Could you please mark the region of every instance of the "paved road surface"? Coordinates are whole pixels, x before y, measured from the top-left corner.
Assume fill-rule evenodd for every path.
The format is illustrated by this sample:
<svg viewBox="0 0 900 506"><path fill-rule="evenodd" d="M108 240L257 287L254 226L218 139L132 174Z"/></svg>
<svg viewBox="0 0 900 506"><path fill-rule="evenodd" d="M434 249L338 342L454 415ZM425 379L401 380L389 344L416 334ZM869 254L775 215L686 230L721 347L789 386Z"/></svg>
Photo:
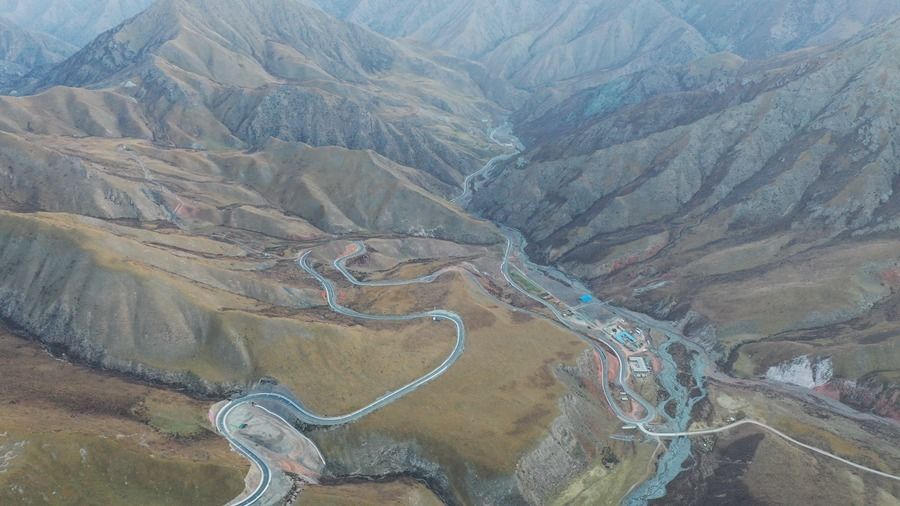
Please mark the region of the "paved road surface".
<svg viewBox="0 0 900 506"><path fill-rule="evenodd" d="M247 458L260 470L262 478L255 489L246 497L232 503L232 506L248 506L255 503L263 496L270 485L272 472L267 463L250 448L244 445L231 433L227 422L229 414L238 406L248 402L271 401L280 403L291 411L292 415L306 424L326 426L342 424L354 421L402 397L446 372L458 359L464 351L466 333L463 319L456 313L440 309L404 315L379 315L362 313L338 304L334 284L315 270L309 263L310 250L300 254L297 260L298 267L314 277L324 288L328 304L333 311L354 318L384 321L409 321L428 318L452 321L456 329L456 341L453 349L446 359L432 371L409 383L380 397L367 405L347 414L336 416L321 416L309 410L298 401L282 394L271 392L262 392L252 393L231 401L218 412L216 419L216 428L231 444L236 450ZM393 282L398 285L426 282L419 278L410 280Z"/></svg>
<svg viewBox="0 0 900 506"><path fill-rule="evenodd" d="M647 429L642 425L638 423L638 429L645 434L653 437L662 438L671 438L695 436L713 434L727 431L740 426L747 425L754 425L765 429L792 443L861 470L890 479L900 481L900 476L887 473L858 464L838 456L797 440L778 430L764 423L752 420L741 420L718 428L679 432L663 433L651 431Z"/></svg>
<svg viewBox="0 0 900 506"><path fill-rule="evenodd" d="M450 320L455 324L457 332L456 343L451 353L437 368L404 386L388 393L354 412L338 416L324 417L310 411L297 401L282 394L258 392L234 400L221 409L216 418L216 427L237 450L261 470L262 478L255 490L245 498L232 504L236 506L248 506L261 499L271 482L271 471L262 459L233 436L226 425L228 414L238 405L246 402L266 400L279 402L288 408L296 418L310 425L335 425L354 421L396 400L446 372L463 353L465 342L465 327L460 316L450 311L436 310L404 315L377 315L362 313L339 304L333 283L313 269L308 261L311 252L307 251L298 256L297 265L316 279L324 288L329 307L335 312L354 318L384 321L408 321L425 318ZM799 441L763 423L750 420L743 420L715 429L667 433L650 431L644 425L656 418L657 413L654 407L631 389L627 380L627 361L615 344L601 337L593 336L591 344L600 353L603 370L608 368L602 346L613 352L620 364L617 382L619 387L644 408L646 415L638 420L632 419L621 410L609 391L608 382L603 381L603 391L610 406L621 421L635 425L642 433L655 438L675 438L717 433L748 424L764 428L792 443L864 471L899 481L900 477L860 465ZM507 283L516 290L547 308L561 324L583 337L584 333L579 329L553 305L530 293L514 281L509 274L511 267L523 272L509 262L514 247L513 240L520 236L509 229L503 229L507 242L500 270ZM446 269L418 278L399 281L386 280L372 281L359 281L346 269L346 262L365 253L365 244L356 242L356 251L334 260L333 265L348 281L357 286L399 286L417 283L429 283L438 278ZM452 202L463 203L471 194L471 183L474 178L490 171L498 162L515 156L515 151L491 159L484 167L465 178L462 193ZM676 329L665 326L664 322L650 321L645 316L615 307L616 313L668 333L677 333ZM498 143L495 137L496 129L491 132L491 139ZM523 249L523 244L517 242L516 247ZM600 372L605 379L606 370Z"/></svg>
<svg viewBox="0 0 900 506"><path fill-rule="evenodd" d="M354 242L356 250L352 253L340 257L334 260L332 266L339 272L352 284L356 286L367 286L371 287L380 286L401 286L405 285L431 283L443 274L454 269L449 268L441 269L431 274L408 280L385 280L363 281L358 280L346 267L346 263L365 254L366 250L365 244L359 240Z"/></svg>
<svg viewBox="0 0 900 506"><path fill-rule="evenodd" d="M514 151L496 156L488 161L482 168L466 176L463 183L463 191L455 198L450 201L464 205L466 201L472 194L472 183L475 178L487 173L491 171L499 162L507 160L517 155L519 151L517 146L513 143L502 143L495 138L498 128L495 128L488 134L492 141L498 144L512 148Z"/></svg>

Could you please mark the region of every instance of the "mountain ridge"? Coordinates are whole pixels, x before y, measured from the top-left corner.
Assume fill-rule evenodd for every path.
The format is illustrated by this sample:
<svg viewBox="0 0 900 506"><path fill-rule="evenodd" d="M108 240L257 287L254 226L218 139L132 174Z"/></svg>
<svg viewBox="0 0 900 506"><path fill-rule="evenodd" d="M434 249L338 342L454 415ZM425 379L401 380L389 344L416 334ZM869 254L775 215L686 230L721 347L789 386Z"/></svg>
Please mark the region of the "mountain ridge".
<svg viewBox="0 0 900 506"><path fill-rule="evenodd" d="M529 232L530 252L588 280L602 296L661 318L686 322L690 330L724 355L739 374L753 376L803 350L820 355L833 354L837 377L854 380L891 367L882 358L891 356L893 338L850 349L845 344L891 324L881 312L896 303L893 284L877 280L892 279L895 263L885 242L900 223L896 189L900 176L893 131L900 118L892 102L900 96L897 71L889 59L900 47L900 19L893 19L831 47L785 55L766 62L743 65L698 86L671 89L647 99L611 106L567 129L542 133L536 120L530 137L543 140L512 161L474 197L474 207L492 218ZM590 94L564 106L557 116L542 123L552 128L592 103ZM630 87L601 89L602 104L614 104L634 91ZM836 337L813 346L812 328ZM850 321L864 322L851 331L846 325Z"/></svg>
<svg viewBox="0 0 900 506"><path fill-rule="evenodd" d="M47 34L67 43L79 47L85 45L98 35L140 12L153 3L153 0L0 0L0 15L27 29Z"/></svg>
<svg viewBox="0 0 900 506"><path fill-rule="evenodd" d="M8 86L35 69L58 63L76 51L75 47L42 33L29 31L21 28L0 16L0 87Z"/></svg>
<svg viewBox="0 0 900 506"><path fill-rule="evenodd" d="M60 94L73 87L115 94L138 103L141 118L154 141L181 146L255 147L264 144L271 137L317 145L340 145L353 149L372 149L402 164L423 170L436 177L432 191L447 194L494 149L483 136L484 122L503 111L484 95L483 86L494 86L482 75L472 78L473 67L451 68L452 60L437 61L359 26L344 23L315 8L292 0L232 1L216 2L214 18L199 15L213 7L203 0L163 0L121 26L104 34L59 65L30 76L30 84L22 85L17 94ZM458 142L459 132L466 136L466 142Z"/></svg>

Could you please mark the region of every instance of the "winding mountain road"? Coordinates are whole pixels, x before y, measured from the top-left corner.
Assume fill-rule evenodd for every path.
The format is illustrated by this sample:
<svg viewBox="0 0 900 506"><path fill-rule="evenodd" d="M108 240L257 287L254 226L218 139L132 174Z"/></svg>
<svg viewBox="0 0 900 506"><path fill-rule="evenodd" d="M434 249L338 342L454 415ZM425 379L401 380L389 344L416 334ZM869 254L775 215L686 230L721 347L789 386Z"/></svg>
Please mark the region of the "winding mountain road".
<svg viewBox="0 0 900 506"><path fill-rule="evenodd" d="M355 241L354 244L356 250L350 254L344 255L334 260L332 264L335 269L344 276L347 281L356 286L369 287L401 286L405 285L430 283L434 281L443 274L452 270L451 268L441 269L431 274L408 280L385 280L363 281L358 280L346 267L346 263L365 254L367 250L365 244L360 241Z"/></svg>
<svg viewBox="0 0 900 506"><path fill-rule="evenodd" d="M340 305L333 283L315 270L309 263L310 251L304 251L297 258L297 266L315 278L323 287L331 311L353 318L381 321L409 321L426 318L449 320L455 324L457 337L454 348L442 363L430 372L350 413L337 416L323 416L313 413L291 397L273 392L255 392L231 401L219 411L216 417L216 427L235 449L259 468L262 478L253 491L242 499L233 501L229 506L250 506L262 498L271 483L272 472L267 463L250 448L244 445L231 433L227 423L228 415L238 406L246 402L265 401L277 402L287 408L298 420L310 425L328 426L352 422L398 399L442 375L457 361L464 351L466 334L462 318L454 312L438 309L404 315L380 315L363 313ZM719 433L744 425L754 425L769 431L796 445L864 471L893 480L900 480L900 477L861 465L799 441L766 424L752 420L742 420L717 428L678 432L657 432L647 429L646 425L657 417L657 409L630 388L627 376L627 361L617 345L602 337L590 335L590 343L600 354L602 366L601 374L605 378L608 366L603 348L609 349L619 362L617 382L620 388L644 409L645 415L636 421L622 411L610 392L608 382L602 381L603 391L608 403L621 421L635 425L643 434L657 439L687 437ZM581 337L587 336L552 304L530 293L512 278L510 271L513 267L528 280L527 275L510 261L515 247L521 253L523 262L529 263L524 251L524 240L518 232L501 226L507 242L500 268L501 274L508 284L523 295L547 308L561 324ZM359 281L346 267L347 262L364 254L366 250L364 243L357 241L355 251L335 259L331 265L353 286L399 286L432 282L451 269L442 269L431 274L408 280L391 280ZM496 164L517 155L519 147L515 144L503 144L514 148L513 152L494 157L483 167L465 178L462 193L451 201L463 205L472 192L472 179L489 172ZM675 328L660 328L660 322L649 322L641 315L616 308L616 313L668 333L676 332ZM492 141L501 144L495 137L496 128L489 133Z"/></svg>
<svg viewBox="0 0 900 506"><path fill-rule="evenodd" d="M491 171L499 162L507 160L517 155L519 150L515 143L502 143L495 138L498 128L495 128L490 131L489 136L492 141L500 145L512 148L512 152L499 155L492 158L481 168L465 177L462 185L463 189L461 194L451 200L451 202L463 205L472 193L472 181L476 178Z"/></svg>
<svg viewBox="0 0 900 506"><path fill-rule="evenodd" d="M605 355L600 343L615 355L620 364L617 380L620 388L644 409L645 416L635 421L623 412L613 398L606 381L602 382L603 391L607 401L619 419L625 423L634 424L650 423L657 415L656 408L632 390L627 380L627 360L618 348L607 340L597 336L592 336L588 343L601 353L601 359L605 369L607 367ZM520 251L522 244L518 235L515 231L505 227L501 227L507 241L503 259L501 263L501 273L508 284L522 294L547 308L561 324L584 339L584 332L579 329L552 304L532 294L514 280L510 274L510 266L515 267L521 275L527 278L526 274L511 264L510 260L514 246L514 241ZM532 283L540 287L535 281L529 279Z"/></svg>
<svg viewBox="0 0 900 506"><path fill-rule="evenodd" d="M233 506L248 506L254 504L262 498L271 483L272 471L264 460L250 448L242 443L231 431L228 425L228 415L238 406L249 402L270 401L279 403L291 411L292 415L302 422L310 425L327 426L339 425L357 420L400 398L442 375L457 361L464 351L466 334L464 322L459 315L451 311L439 309L405 315L380 315L363 313L346 307L337 302L336 291L332 282L316 271L309 263L310 251L306 250L299 255L296 262L299 267L313 277L323 286L330 309L340 314L354 318L382 321L409 321L428 318L452 321L456 329L456 341L453 349L443 362L434 369L409 383L378 398L367 405L347 414L336 416L321 416L309 410L299 402L285 395L273 392L258 392L245 395L229 402L216 414L216 428L231 444L240 453L250 460L260 471L262 478L253 491L245 497L229 504ZM426 282L425 277L393 282L393 286ZM356 279L345 270L341 273L351 279ZM350 254L335 261L336 266L339 260L346 262ZM363 246L356 254L362 254L365 250Z"/></svg>

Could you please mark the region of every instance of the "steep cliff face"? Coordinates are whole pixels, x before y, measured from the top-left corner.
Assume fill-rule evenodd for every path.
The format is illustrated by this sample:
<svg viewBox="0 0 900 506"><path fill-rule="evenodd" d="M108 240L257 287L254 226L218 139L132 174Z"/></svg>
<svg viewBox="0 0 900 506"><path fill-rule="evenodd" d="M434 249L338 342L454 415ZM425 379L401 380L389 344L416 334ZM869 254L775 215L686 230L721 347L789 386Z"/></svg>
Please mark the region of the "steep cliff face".
<svg viewBox="0 0 900 506"><path fill-rule="evenodd" d="M408 476L425 482L446 504L525 504L534 505L559 504L566 488L576 479L589 475L586 486L598 488L597 495L623 493L631 484L628 477L613 485L608 480L636 453L632 443L615 443L608 437L620 427L617 419L597 401L602 395L597 379L598 372L592 351L586 351L578 357L576 364L554 367L554 376L566 386L562 397L556 400L559 414L548 427L546 435L520 457L512 473L493 474L471 468L461 472L448 465L427 442L394 439L382 434L366 434L363 442L352 438L349 444L341 435L324 432L313 433L312 437L322 442L329 453L328 479L364 479L373 480L402 476Z"/></svg>
<svg viewBox="0 0 900 506"><path fill-rule="evenodd" d="M862 411L870 411L880 416L900 421L900 383L896 378L880 377L877 373L858 380L836 380L819 390L828 395L832 395L842 402Z"/></svg>
<svg viewBox="0 0 900 506"><path fill-rule="evenodd" d="M576 366L557 369L557 374L567 385L569 389L559 403L561 415L553 422L545 439L519 461L515 476L518 489L530 505L557 504L566 500L565 490L580 477L591 476L599 482L589 484L586 488L603 488L603 478L612 475L622 463L633 456L633 445L626 443L617 443L608 437L619 428L618 419L596 401L603 395L596 380L599 374L593 352L589 351L580 356ZM607 491L614 494L622 492L607 485ZM582 496L585 501L590 502L590 498Z"/></svg>
<svg viewBox="0 0 900 506"><path fill-rule="evenodd" d="M894 126L900 118L894 104L900 93L890 55L900 47L900 25L896 21L868 31L837 47L741 65L727 72L710 74L710 81L685 83L674 93L630 86L642 82L639 75L620 89L600 88L551 113L571 120L562 128L551 117L544 135L530 129L538 140L473 198L476 209L527 232L532 253L591 281L595 289L628 305L674 320L693 314L692 328L712 325L726 354L738 344L777 336L776 341L801 339L799 332L864 318L867 333L891 318L869 317L894 304L896 258L892 233L898 225L897 164ZM771 365L787 358L780 354L747 354L737 357L736 367L759 374L759 364ZM835 356L836 375L865 375L875 363L850 372L849 354ZM873 355L890 350L892 338L868 341ZM842 328L839 340L865 342L858 327L855 335ZM651 98L631 100L644 92ZM802 339L816 339L810 330Z"/></svg>

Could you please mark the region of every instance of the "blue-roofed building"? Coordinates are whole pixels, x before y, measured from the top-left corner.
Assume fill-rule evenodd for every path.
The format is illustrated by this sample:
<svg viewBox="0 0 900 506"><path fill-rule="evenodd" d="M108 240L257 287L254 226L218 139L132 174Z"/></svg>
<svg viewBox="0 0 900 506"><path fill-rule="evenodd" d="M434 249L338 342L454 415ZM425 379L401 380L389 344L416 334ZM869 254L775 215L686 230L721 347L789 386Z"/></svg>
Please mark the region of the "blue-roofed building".
<svg viewBox="0 0 900 506"><path fill-rule="evenodd" d="M591 294L585 294L579 297L579 301L582 303L588 303L594 300Z"/></svg>
<svg viewBox="0 0 900 506"><path fill-rule="evenodd" d="M638 341L634 336L628 332L620 329L615 333L615 339L624 345L629 345L638 346Z"/></svg>

